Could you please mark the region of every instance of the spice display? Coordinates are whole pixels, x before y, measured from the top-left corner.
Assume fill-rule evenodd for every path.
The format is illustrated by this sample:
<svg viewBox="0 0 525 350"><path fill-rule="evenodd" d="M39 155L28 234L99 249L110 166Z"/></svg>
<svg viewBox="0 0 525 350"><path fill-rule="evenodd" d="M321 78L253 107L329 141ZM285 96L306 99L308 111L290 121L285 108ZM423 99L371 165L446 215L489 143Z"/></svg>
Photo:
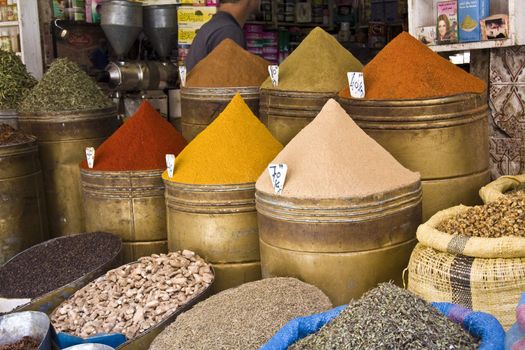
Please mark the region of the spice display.
<svg viewBox="0 0 525 350"><path fill-rule="evenodd" d="M469 15L467 15L463 20L461 24L461 28L464 30L471 30L477 27L478 23Z"/></svg>
<svg viewBox="0 0 525 350"><path fill-rule="evenodd" d="M121 244L120 239L112 234L98 232L100 233L88 233L68 236L52 240L33 246L14 257L0 268L0 297L13 298L36 298L74 281L89 272L106 263L119 252Z"/></svg>
<svg viewBox="0 0 525 350"><path fill-rule="evenodd" d="M34 139L33 137L22 132L16 130L10 126L6 124L0 124L0 146L16 145L17 144L28 142Z"/></svg>
<svg viewBox="0 0 525 350"><path fill-rule="evenodd" d="M89 110L107 108L113 106L112 101L104 95L93 80L75 63L66 58L55 59L42 79L30 92L20 104L20 111L24 113L32 113L62 111L74 111Z"/></svg>
<svg viewBox="0 0 525 350"><path fill-rule="evenodd" d="M143 101L138 110L116 131L96 149L93 170L112 171L122 171L162 169L166 167L165 154L177 154L188 144L181 134L153 108L148 101ZM87 161L83 160L80 165L83 169L88 169Z"/></svg>
<svg viewBox="0 0 525 350"><path fill-rule="evenodd" d="M180 183L195 184L229 184L255 182L257 178L264 170L272 158L282 149L282 145L273 137L267 129L255 116L239 94L237 94L226 107L223 112L184 149L176 159L174 175L170 179L165 171L163 175L164 179Z"/></svg>
<svg viewBox="0 0 525 350"><path fill-rule="evenodd" d="M508 194L488 204L473 207L462 213L458 214L454 217L441 223L436 229L451 234L479 237L493 237L516 236L525 237L525 191L520 190Z"/></svg>
<svg viewBox="0 0 525 350"><path fill-rule="evenodd" d="M0 110L17 109L23 98L28 94L30 90L37 82L28 72L25 66L20 59L15 53L0 50Z"/></svg>
<svg viewBox="0 0 525 350"><path fill-rule="evenodd" d="M28 336L24 336L24 337L15 343L7 344L0 345L0 350L37 350L41 342L41 341L33 337Z"/></svg>
<svg viewBox="0 0 525 350"><path fill-rule="evenodd" d="M334 319L322 328L318 332L304 338L288 348L291 350L356 349L433 349L437 350L460 349L476 349L478 341L460 326L448 319L428 303L409 292L390 283L384 283L368 292L358 300L353 301Z"/></svg>
<svg viewBox="0 0 525 350"><path fill-rule="evenodd" d="M371 138L355 123L335 100L330 99L325 105L317 117L296 136L271 163L284 163L288 165L288 172L281 195L286 197L309 198L320 198L363 197L395 190L417 182L420 178L419 174L405 168L375 141ZM269 174L265 171L256 182L256 190L268 193L274 193Z"/></svg>
<svg viewBox="0 0 525 350"><path fill-rule="evenodd" d="M151 345L150 350L188 349L199 350L213 350L217 349L240 350L258 349L265 343L287 322L293 318L323 311L332 307L329 299L317 288L293 278L269 278L258 281L247 283L235 288L229 289L213 296L195 306L190 310L182 314L156 338Z"/></svg>
<svg viewBox="0 0 525 350"><path fill-rule="evenodd" d="M465 93L481 93L487 88L483 81L466 72L433 51L406 32L402 32L383 49L363 69L365 88L365 99L378 100L412 99L442 97ZM345 98L350 98L349 87L347 86L338 94Z"/></svg>
<svg viewBox="0 0 525 350"><path fill-rule="evenodd" d="M268 66L270 63L262 58L249 52L238 45L231 39L225 39L192 69L187 77L186 86L189 87L249 87L254 86L259 87L268 75Z"/></svg>
<svg viewBox="0 0 525 350"><path fill-rule="evenodd" d="M363 68L362 64L330 34L316 26L301 43L279 66L279 83L277 87L273 86L270 78L268 77L260 88L296 91L315 92L337 92L347 85L348 85L347 72L360 72Z"/></svg>
<svg viewBox="0 0 525 350"><path fill-rule="evenodd" d="M139 258L137 262L122 266L107 273L78 291L69 299L60 305L51 315L51 321L57 331L71 333L78 336L85 337L99 333L123 333L129 340L161 322L180 307L204 290L212 283L214 277L210 267L205 261L193 252L185 250L181 252L148 256Z"/></svg>

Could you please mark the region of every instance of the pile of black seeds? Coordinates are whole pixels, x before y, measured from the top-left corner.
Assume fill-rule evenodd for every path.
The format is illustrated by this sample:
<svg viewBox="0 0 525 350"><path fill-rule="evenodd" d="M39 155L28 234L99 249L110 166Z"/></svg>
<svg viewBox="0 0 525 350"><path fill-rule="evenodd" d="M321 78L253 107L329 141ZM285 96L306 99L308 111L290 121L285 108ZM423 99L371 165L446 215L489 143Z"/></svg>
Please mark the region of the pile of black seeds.
<svg viewBox="0 0 525 350"><path fill-rule="evenodd" d="M223 291L199 303L191 309L177 317L176 321L170 325L156 337L149 350L189 349L194 350L257 350L264 344L283 326L290 320L294 318L324 311L333 306L326 295L316 287L305 283L293 278L269 278L244 284L241 286Z"/></svg>
<svg viewBox="0 0 525 350"><path fill-rule="evenodd" d="M118 253L121 247L121 241L119 237L109 233L97 232L67 236L45 242L34 246L17 255L0 267L0 297L11 298L36 298L65 285L81 277L87 273L106 263Z"/></svg>
<svg viewBox="0 0 525 350"><path fill-rule="evenodd" d="M24 143L33 140L31 136L24 133L16 130L10 126L6 124L0 124L0 146L14 145Z"/></svg>
<svg viewBox="0 0 525 350"><path fill-rule="evenodd" d="M460 349L477 349L478 341L459 325L449 320L428 303L407 291L389 283L383 283L376 288L368 292L360 299L352 302L334 319L316 333L304 338L288 348L292 350L313 350L380 349L437 349L441 350Z"/></svg>
<svg viewBox="0 0 525 350"><path fill-rule="evenodd" d="M106 108L113 106L112 101L103 94L93 79L88 76L77 64L66 58L55 59L42 79L29 93L20 103L19 108L22 113L28 113L90 110Z"/></svg>

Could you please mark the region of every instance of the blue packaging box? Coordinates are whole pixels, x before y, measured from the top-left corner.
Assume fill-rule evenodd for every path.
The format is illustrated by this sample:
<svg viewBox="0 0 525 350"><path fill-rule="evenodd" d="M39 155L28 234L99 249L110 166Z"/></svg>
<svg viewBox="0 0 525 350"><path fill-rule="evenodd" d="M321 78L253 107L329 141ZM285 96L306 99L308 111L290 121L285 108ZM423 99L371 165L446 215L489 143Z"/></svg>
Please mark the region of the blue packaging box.
<svg viewBox="0 0 525 350"><path fill-rule="evenodd" d="M490 15L490 0L458 0L458 12L459 42L467 42L480 41L481 39L480 20Z"/></svg>

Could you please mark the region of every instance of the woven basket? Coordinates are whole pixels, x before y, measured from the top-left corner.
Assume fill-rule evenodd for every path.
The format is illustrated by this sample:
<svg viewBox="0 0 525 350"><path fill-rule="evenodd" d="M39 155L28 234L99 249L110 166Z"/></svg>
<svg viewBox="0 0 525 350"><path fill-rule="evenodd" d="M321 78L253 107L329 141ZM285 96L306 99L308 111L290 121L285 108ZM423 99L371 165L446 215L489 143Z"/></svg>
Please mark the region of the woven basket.
<svg viewBox="0 0 525 350"><path fill-rule="evenodd" d="M503 176L485 186L480 189L479 194L485 204L490 203L494 201L503 196L505 192L524 186L525 182L525 174L520 175L512 176Z"/></svg>
<svg viewBox="0 0 525 350"><path fill-rule="evenodd" d="M494 315L507 330L516 320L514 311L521 294L525 289L525 238L515 237L491 238L468 237L448 234L434 229L439 223L470 208L465 206L458 206L437 213L428 221L417 229L417 237L420 243L415 248L410 259L408 269L408 289L417 295L429 301L446 302L452 302L474 310L486 312Z"/></svg>

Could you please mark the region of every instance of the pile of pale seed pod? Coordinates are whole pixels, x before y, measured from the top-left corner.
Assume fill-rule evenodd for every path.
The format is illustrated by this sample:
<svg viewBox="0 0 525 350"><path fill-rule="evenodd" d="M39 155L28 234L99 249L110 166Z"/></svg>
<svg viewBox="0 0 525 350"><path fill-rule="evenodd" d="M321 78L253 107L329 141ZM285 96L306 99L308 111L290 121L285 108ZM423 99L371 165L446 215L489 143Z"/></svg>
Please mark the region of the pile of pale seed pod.
<svg viewBox="0 0 525 350"><path fill-rule="evenodd" d="M184 249L184 251L143 257L136 262L122 266L107 273L78 291L74 295L59 306L51 315L51 320L57 332L65 332L82 337L86 337L101 333L123 333L129 340L158 324L205 289L212 283L214 276L209 264L193 252Z"/></svg>

